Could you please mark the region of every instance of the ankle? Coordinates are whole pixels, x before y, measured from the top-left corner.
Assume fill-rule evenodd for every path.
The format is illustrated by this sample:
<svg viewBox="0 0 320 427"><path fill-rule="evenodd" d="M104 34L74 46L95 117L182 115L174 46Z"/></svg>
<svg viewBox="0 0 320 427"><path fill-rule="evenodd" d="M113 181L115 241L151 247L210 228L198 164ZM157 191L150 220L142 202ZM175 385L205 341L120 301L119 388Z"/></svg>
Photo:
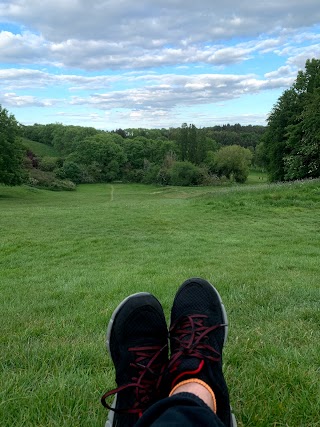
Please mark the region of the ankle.
<svg viewBox="0 0 320 427"><path fill-rule="evenodd" d="M211 388L203 381L196 378L193 378L179 383L170 391L169 397L179 393L185 392L193 394L197 396L207 404L212 411L216 413L217 410L216 405L216 400L215 395Z"/></svg>

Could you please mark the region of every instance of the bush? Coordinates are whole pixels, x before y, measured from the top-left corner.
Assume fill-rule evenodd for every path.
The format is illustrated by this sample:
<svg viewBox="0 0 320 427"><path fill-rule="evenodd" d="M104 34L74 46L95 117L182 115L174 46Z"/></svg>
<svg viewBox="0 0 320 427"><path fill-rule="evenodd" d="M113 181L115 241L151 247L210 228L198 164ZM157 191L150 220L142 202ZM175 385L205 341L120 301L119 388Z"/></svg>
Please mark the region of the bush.
<svg viewBox="0 0 320 427"><path fill-rule="evenodd" d="M142 169L126 169L123 176L124 181L128 182L132 182L139 183L143 181L144 175L144 170Z"/></svg>
<svg viewBox="0 0 320 427"><path fill-rule="evenodd" d="M71 191L76 189L76 185L72 181L63 179L57 179L54 173L42 171L34 168L30 170L30 174L28 179L26 183L33 187L39 188L56 191L60 191L64 190Z"/></svg>
<svg viewBox="0 0 320 427"><path fill-rule="evenodd" d="M162 167L159 171L157 175L157 183L159 183L161 185L170 185L171 179L170 173L170 169L166 167Z"/></svg>
<svg viewBox="0 0 320 427"><path fill-rule="evenodd" d="M229 180L232 176L236 182L243 183L245 182L248 176L249 172L249 168L253 156L250 150L236 145L223 147L218 151L214 154L214 158L216 171L219 176L225 175Z"/></svg>
<svg viewBox="0 0 320 427"><path fill-rule="evenodd" d="M61 159L60 159L57 157L52 157L46 156L42 158L41 158L38 166L41 170L50 172L54 171L57 167L62 166L61 163Z"/></svg>
<svg viewBox="0 0 320 427"><path fill-rule="evenodd" d="M198 185L203 182L203 173L201 169L193 164L184 160L183 162L175 162L169 171L170 172L171 182L172 185L181 186L187 186Z"/></svg>
<svg viewBox="0 0 320 427"><path fill-rule="evenodd" d="M55 175L56 173L57 178L70 180L76 183L79 183L84 182L83 179L83 172L80 165L72 161L65 161L63 164L62 168L55 170Z"/></svg>
<svg viewBox="0 0 320 427"><path fill-rule="evenodd" d="M155 184L159 183L159 178L160 166L153 164L151 164L145 172L142 182L146 184Z"/></svg>

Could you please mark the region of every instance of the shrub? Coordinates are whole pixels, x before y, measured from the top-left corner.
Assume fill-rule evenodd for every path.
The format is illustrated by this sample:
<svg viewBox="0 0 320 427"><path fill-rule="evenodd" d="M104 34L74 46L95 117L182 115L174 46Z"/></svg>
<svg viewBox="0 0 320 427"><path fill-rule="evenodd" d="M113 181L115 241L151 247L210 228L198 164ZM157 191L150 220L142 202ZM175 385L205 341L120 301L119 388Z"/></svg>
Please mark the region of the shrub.
<svg viewBox="0 0 320 427"><path fill-rule="evenodd" d="M187 186L198 185L202 183L203 179L203 174L200 168L189 162L185 161L181 162L175 162L169 171L170 172L171 182L172 185L181 186Z"/></svg>
<svg viewBox="0 0 320 427"><path fill-rule="evenodd" d="M38 165L39 169L44 170L42 171L47 171L51 172L58 167L61 166L61 159L60 159L57 157L52 157L46 156L42 158L41 158Z"/></svg>
<svg viewBox="0 0 320 427"><path fill-rule="evenodd" d="M146 184L154 184L159 183L159 178L160 166L153 164L151 164L145 172L142 182Z"/></svg>
<svg viewBox="0 0 320 427"><path fill-rule="evenodd" d="M39 188L56 191L67 190L76 190L76 185L72 181L63 179L57 179L54 173L42 171L34 168L30 170L30 174L28 179L27 184L33 187Z"/></svg>
<svg viewBox="0 0 320 427"><path fill-rule="evenodd" d="M229 146L223 147L218 151L214 154L214 158L216 170L219 176L225 175L229 180L232 176L236 182L243 183L245 182L248 176L249 172L249 168L253 156L250 150L236 145Z"/></svg>
<svg viewBox="0 0 320 427"><path fill-rule="evenodd" d="M55 172L57 178L64 179L68 179L76 183L80 183L83 182L83 172L80 166L76 163L72 161L65 161L63 164L62 168L57 169Z"/></svg>

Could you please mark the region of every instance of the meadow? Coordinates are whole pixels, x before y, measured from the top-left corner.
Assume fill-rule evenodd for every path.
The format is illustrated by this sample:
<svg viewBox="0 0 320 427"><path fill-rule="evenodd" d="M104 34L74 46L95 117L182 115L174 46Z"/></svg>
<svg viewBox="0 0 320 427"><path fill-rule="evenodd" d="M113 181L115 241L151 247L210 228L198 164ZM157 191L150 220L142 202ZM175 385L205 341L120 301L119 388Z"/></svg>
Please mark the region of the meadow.
<svg viewBox="0 0 320 427"><path fill-rule="evenodd" d="M205 277L217 287L226 306L230 323L229 335L224 354L224 370L230 390L231 400L239 426L315 427L320 425L320 180L286 184L268 184L255 174L245 186L183 188L117 184L82 185L74 192L53 192L27 187L12 188L0 186L0 227L1 389L0 426L82 427L103 426L107 414L100 403L101 394L115 385L113 368L105 350L105 331L111 313L121 300L129 294L140 291L152 292L162 303L168 320L172 301L177 288L185 279L195 276Z"/></svg>

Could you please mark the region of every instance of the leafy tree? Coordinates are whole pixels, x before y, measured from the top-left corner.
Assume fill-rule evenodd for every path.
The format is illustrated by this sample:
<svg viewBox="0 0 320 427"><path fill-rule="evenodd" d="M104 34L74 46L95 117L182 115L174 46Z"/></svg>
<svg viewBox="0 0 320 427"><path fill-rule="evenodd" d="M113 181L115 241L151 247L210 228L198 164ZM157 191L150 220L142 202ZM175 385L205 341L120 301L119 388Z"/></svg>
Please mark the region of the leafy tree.
<svg viewBox="0 0 320 427"><path fill-rule="evenodd" d="M225 175L229 180L233 176L236 182L242 183L246 181L249 173L249 168L253 156L250 150L246 148L241 147L237 145L223 147L215 153L214 157L216 170L219 176Z"/></svg>
<svg viewBox="0 0 320 427"><path fill-rule="evenodd" d="M202 129L197 129L195 125L191 124L189 126L185 123L174 133L174 137L177 143L177 146L179 150L180 158L183 161L188 161L195 164L200 165L204 160L208 151L217 149L217 143L211 138L206 135L206 131Z"/></svg>
<svg viewBox="0 0 320 427"><path fill-rule="evenodd" d="M313 59L306 61L305 71L299 71L296 80L290 89L287 90L283 93L274 107L268 119L268 129L264 139L265 154L267 161L267 167L271 180L283 180L300 179L308 177L318 177L320 173L319 144L319 140L320 122L319 118L320 84L320 60Z"/></svg>
<svg viewBox="0 0 320 427"><path fill-rule="evenodd" d="M18 141L17 137L19 128L18 129L18 124L14 116L8 113L8 111L0 105L0 183L8 185L17 185L21 184L24 178L24 173L22 165L23 164L24 150Z"/></svg>
<svg viewBox="0 0 320 427"><path fill-rule="evenodd" d="M320 116L319 112L320 98L320 88L317 88L313 93L310 100L306 105L301 115L301 120L295 125L288 127L288 135L287 146L291 148L290 152L291 153L284 158L285 168L285 179L290 179L315 178L320 176Z"/></svg>
<svg viewBox="0 0 320 427"><path fill-rule="evenodd" d="M265 168L267 160L266 161L265 152L265 147L263 142L260 142L255 148L254 152L254 156L253 161L255 167L263 169Z"/></svg>
<svg viewBox="0 0 320 427"><path fill-rule="evenodd" d="M278 101L275 105L268 119L268 128L264 138L266 164L270 179L273 181L280 181L284 179L285 172L284 165L284 158L288 153L286 141L287 139L287 127L291 124L296 123L300 114L300 108L296 92L292 89L287 89L280 97Z"/></svg>
<svg viewBox="0 0 320 427"><path fill-rule="evenodd" d="M67 160L89 167L93 167L96 172L100 171L97 181L106 181L108 182L118 178L120 173L120 169L126 159L124 152L122 147L113 140L118 137L118 138L122 139L118 134L112 134L102 133L87 138L79 142L74 146L74 150Z"/></svg>
<svg viewBox="0 0 320 427"><path fill-rule="evenodd" d="M77 184L86 181L83 177L83 170L82 170L80 165L74 162L70 161L65 161L62 167L56 171L56 176L61 179L68 179Z"/></svg>

